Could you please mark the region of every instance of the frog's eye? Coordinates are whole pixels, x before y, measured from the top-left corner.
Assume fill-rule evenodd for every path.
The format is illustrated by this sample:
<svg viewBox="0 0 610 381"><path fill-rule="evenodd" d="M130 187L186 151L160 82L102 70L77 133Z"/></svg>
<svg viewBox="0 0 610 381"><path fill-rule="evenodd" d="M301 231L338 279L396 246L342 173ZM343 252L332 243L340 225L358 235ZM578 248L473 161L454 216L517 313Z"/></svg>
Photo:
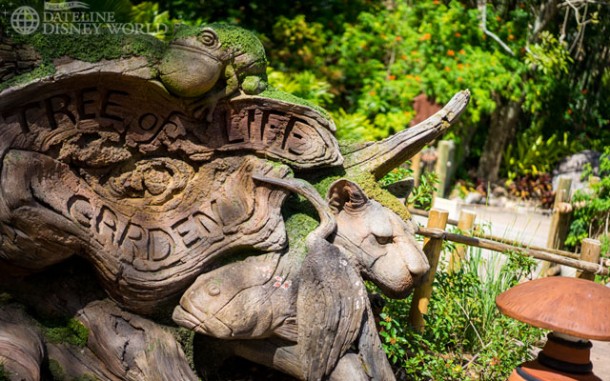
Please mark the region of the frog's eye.
<svg viewBox="0 0 610 381"><path fill-rule="evenodd" d="M217 34L212 30L208 28L204 28L206 29L203 29L198 38L201 43L205 46L211 48L216 48L219 46L219 42Z"/></svg>

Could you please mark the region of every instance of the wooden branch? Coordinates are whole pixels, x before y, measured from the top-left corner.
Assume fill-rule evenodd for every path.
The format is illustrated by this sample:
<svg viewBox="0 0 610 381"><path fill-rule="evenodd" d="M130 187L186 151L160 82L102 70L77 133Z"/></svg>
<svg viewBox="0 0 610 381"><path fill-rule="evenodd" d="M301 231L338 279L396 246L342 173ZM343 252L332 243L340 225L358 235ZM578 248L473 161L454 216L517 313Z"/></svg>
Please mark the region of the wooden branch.
<svg viewBox="0 0 610 381"><path fill-rule="evenodd" d="M426 145L438 137L454 123L465 109L470 99L470 93L467 89L459 92L446 104L444 108L424 121L382 141L370 144L358 150L345 155L345 169L356 168L361 171L367 171L374 174L377 179L382 177L418 152Z"/></svg>
<svg viewBox="0 0 610 381"><path fill-rule="evenodd" d="M481 14L481 18L480 27L485 34L490 37L494 40L506 51L513 56L515 55L511 48L505 43L495 34L487 29L486 22L486 16L487 12L486 7L486 1L484 0L477 1L477 6Z"/></svg>
<svg viewBox="0 0 610 381"><path fill-rule="evenodd" d="M588 262L565 257L537 250L528 249L505 244L485 239L473 237L469 237L458 234L421 227L419 227L417 233L426 237L442 238L450 241L490 250L500 252L512 251L538 259L548 261L586 271L602 275L606 275L610 274L608 268Z"/></svg>

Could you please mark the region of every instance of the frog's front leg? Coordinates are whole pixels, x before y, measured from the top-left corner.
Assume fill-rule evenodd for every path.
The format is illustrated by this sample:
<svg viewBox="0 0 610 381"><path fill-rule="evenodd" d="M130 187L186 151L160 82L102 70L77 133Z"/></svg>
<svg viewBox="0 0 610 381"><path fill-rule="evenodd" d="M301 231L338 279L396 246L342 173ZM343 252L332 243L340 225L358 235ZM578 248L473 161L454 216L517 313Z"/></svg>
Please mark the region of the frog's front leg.
<svg viewBox="0 0 610 381"><path fill-rule="evenodd" d="M224 73L225 81L225 85L218 89L213 89L203 97L195 100L190 103L189 108L191 115L198 119L205 118L208 123L212 121L213 114L217 104L222 98L227 98L239 90L239 81L233 65L226 65Z"/></svg>

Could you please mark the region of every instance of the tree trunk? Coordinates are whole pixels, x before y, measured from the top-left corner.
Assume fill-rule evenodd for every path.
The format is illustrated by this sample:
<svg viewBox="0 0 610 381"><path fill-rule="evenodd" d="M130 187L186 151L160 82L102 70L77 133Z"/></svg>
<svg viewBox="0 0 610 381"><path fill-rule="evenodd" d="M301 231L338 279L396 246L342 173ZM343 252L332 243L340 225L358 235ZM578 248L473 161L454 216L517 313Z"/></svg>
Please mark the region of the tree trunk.
<svg viewBox="0 0 610 381"><path fill-rule="evenodd" d="M478 178L486 181L493 182L498 179L499 171L503 156L506 147L512 140L516 132L518 122L522 111L521 107L523 103L522 99L516 101L503 98L498 96L496 109L492 114L489 131L481 158L479 164L477 175Z"/></svg>

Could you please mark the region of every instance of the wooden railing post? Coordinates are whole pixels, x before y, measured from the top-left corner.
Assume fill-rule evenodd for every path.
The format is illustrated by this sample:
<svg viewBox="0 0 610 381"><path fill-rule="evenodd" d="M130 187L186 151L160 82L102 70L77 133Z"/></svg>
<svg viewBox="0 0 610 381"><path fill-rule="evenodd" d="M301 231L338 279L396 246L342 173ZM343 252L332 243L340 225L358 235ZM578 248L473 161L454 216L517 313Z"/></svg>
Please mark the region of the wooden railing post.
<svg viewBox="0 0 610 381"><path fill-rule="evenodd" d="M462 210L460 213L458 222L457 226L461 233L461 234L470 235L473 229L476 217L476 212ZM459 271L466 254L467 249L465 245L457 245L455 249L452 253L449 262L448 268L448 272L454 272Z"/></svg>
<svg viewBox="0 0 610 381"><path fill-rule="evenodd" d="M421 286L415 289L410 309L409 322L414 328L420 332L424 330L425 324L423 317L428 311L428 307L432 291L432 286L439 261L443 242L443 238L425 238L423 250L427 257L430 265L430 270L427 278ZM427 227L440 230L441 231L445 229L449 213L447 211L433 208L430 212Z"/></svg>
<svg viewBox="0 0 610 381"><path fill-rule="evenodd" d="M420 184L420 179L422 170L421 165L421 152L419 152L416 154L410 159L411 165L410 167L412 171L412 176L414 179L414 187L418 187Z"/></svg>
<svg viewBox="0 0 610 381"><path fill-rule="evenodd" d="M560 176L553 209L551 224L547 241L547 247L551 249L563 249L565 240L568 235L572 210L571 204L569 204L571 197L570 192L572 180L567 176ZM558 271L558 265L553 268L549 262L544 262L541 268L540 276L546 276L555 275Z"/></svg>
<svg viewBox="0 0 610 381"><path fill-rule="evenodd" d="M435 169L439 181L436 187L436 196L441 197L445 197L445 193L451 176L451 169L453 158L453 153L455 145L452 141L443 141L438 142L437 151L437 159Z"/></svg>
<svg viewBox="0 0 610 381"><path fill-rule="evenodd" d="M582 242L581 260L594 263L599 264L599 261L601 253L601 241L594 239L586 238ZM595 278L595 273L591 272L583 271L577 271L576 276L578 278L585 279L593 281Z"/></svg>

